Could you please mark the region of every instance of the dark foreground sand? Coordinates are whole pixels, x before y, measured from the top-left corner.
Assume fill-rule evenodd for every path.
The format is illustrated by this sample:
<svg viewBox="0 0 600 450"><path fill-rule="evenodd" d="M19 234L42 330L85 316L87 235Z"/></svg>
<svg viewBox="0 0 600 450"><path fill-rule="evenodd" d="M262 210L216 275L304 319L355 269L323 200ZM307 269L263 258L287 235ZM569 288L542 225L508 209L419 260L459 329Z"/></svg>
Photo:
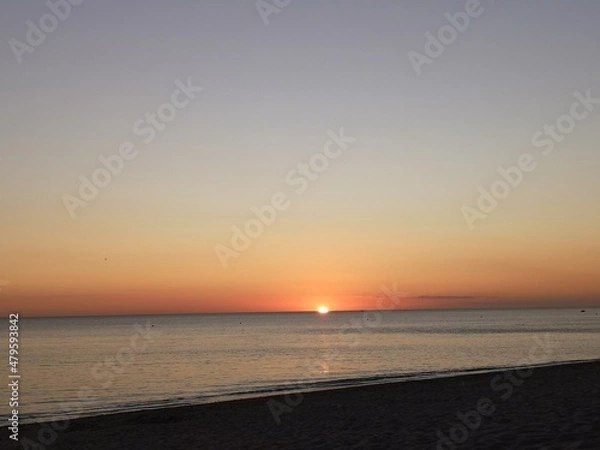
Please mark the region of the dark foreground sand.
<svg viewBox="0 0 600 450"><path fill-rule="evenodd" d="M276 397L113 415L72 421L66 430L60 431L52 445L35 447L5 446L7 440L3 435L0 447L72 450L165 449L418 449L584 449L600 450L600 361L540 368L531 371L484 374L309 393L300 398L292 397ZM38 442L38 425L21 426L21 435ZM269 399L272 406L283 407L278 425L268 406Z"/></svg>

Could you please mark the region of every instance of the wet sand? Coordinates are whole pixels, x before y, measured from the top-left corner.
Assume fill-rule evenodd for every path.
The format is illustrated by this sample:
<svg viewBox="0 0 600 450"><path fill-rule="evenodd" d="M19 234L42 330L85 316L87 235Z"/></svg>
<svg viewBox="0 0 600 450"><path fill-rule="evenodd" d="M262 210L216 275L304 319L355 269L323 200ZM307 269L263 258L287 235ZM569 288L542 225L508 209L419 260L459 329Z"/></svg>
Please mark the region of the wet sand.
<svg viewBox="0 0 600 450"><path fill-rule="evenodd" d="M351 388L307 393L302 396L282 396L119 414L72 420L65 430L40 435L41 424L20 426L21 443L29 446L14 445L3 435L0 448L17 448L75 450L200 449L429 449L447 450L458 449L579 449L600 450L600 361L519 370ZM39 436L46 440L41 446Z"/></svg>

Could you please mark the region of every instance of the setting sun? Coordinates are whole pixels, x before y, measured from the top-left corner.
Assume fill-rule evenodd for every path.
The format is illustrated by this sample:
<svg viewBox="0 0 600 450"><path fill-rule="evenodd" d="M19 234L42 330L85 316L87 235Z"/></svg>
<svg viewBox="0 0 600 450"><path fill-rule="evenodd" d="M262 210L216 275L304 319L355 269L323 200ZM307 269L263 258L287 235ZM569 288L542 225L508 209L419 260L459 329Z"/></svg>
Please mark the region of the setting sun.
<svg viewBox="0 0 600 450"><path fill-rule="evenodd" d="M330 311L329 310L327 306L319 306L317 309L318 313L322 314L326 314Z"/></svg>

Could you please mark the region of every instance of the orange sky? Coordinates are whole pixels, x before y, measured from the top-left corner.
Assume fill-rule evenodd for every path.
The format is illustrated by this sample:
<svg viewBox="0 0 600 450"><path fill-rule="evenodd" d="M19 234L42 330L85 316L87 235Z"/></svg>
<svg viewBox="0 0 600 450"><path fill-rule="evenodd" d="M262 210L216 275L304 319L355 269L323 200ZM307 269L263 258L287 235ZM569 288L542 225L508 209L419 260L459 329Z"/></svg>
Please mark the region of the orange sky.
<svg viewBox="0 0 600 450"><path fill-rule="evenodd" d="M40 46L17 57L5 46L1 90L0 137L0 312L44 315L314 310L321 302L333 309L375 309L381 285L396 285L406 296L402 308L425 308L600 305L600 191L598 135L600 112L600 61L598 57L600 2L564 2L545 9L533 2L505 2L494 12L486 13L439 56L417 70L407 55L426 51L425 35L445 24L446 2L383 2L375 9L369 2L300 2L272 17L268 29L250 2L153 2L141 14L132 2L117 2L109 8L88 1L85 14L76 14ZM287 198L274 223L224 268L214 250L230 244L233 226L242 227L254 216L250 208L271 204L279 191ZM462 208L476 206L480 189L489 189L525 156L529 167L490 214L469 229ZM0 18L4 41L27 38L25 23L47 12L42 2L13 2ZM107 180L91 199L83 203L82 179Z"/></svg>
<svg viewBox="0 0 600 450"><path fill-rule="evenodd" d="M405 294L401 309L471 307L600 305L600 273L597 262L600 254L596 230L578 225L578 233L549 228L507 232L503 220L491 221L479 230L469 231L457 218L448 225L455 233L426 228L426 223L410 222L402 228L402 220L390 217L381 222L356 216L350 221L329 217L312 218L300 207L276 223L224 270L214 253L214 243L227 241L229 235L223 219L212 221L190 217L156 216L142 228L134 227L139 211L121 212L115 220L98 223L87 218L73 221L67 216L37 217L45 226L4 228L4 257L0 264L1 278L10 282L0 292L2 312L18 311L25 315L111 314L314 310L321 303L333 309L376 309L381 286L397 285L399 291Z"/></svg>

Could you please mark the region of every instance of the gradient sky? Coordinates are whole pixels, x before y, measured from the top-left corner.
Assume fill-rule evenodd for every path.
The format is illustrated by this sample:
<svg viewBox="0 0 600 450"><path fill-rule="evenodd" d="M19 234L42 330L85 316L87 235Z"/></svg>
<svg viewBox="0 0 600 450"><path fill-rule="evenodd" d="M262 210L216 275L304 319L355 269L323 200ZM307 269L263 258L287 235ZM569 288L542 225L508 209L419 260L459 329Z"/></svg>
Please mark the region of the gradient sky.
<svg viewBox="0 0 600 450"><path fill-rule="evenodd" d="M600 105L547 157L531 144L532 134L570 109L576 89L600 95L600 3L596 1L481 2L485 11L417 77L406 54L412 50L423 53L426 32L436 33L447 22L443 13L464 11L465 1L294 1L264 24L253 1L134 0L125 2L85 0L19 65L8 43L13 38L24 41L28 19L36 23L48 10L43 1L5 1L0 18L1 61L0 160L0 311L36 315L292 310L314 310L321 302L333 309L374 309L381 285L396 285L406 296L401 308L600 305L600 154L598 146ZM470 231L460 210L463 205L475 206L478 186L489 187L497 178L496 167L513 165L525 151L534 154L539 166L485 219ZM252 217L249 207L264 204L277 192L286 192L292 206L225 270L214 253L215 244L228 245L232 229ZM63 205L62 195L77 193L80 175L90 176L99 167L98 156L116 153L123 141L134 141L140 155L73 220ZM147 146L132 132L132 124L170 98L176 79L190 79L205 89ZM286 184L286 173L324 147L328 131L341 129L357 140L300 196Z"/></svg>

